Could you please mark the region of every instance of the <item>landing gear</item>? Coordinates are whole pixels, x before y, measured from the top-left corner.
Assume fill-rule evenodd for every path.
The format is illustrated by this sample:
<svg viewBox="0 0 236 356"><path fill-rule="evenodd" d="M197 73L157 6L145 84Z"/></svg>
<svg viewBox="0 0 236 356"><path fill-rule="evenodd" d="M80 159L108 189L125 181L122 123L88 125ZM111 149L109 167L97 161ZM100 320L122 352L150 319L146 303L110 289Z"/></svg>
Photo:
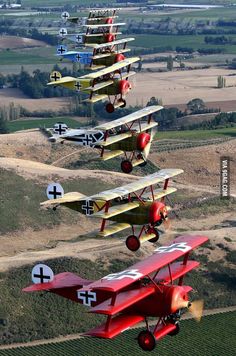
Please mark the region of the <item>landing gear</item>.
<svg viewBox="0 0 236 356"><path fill-rule="evenodd" d="M145 161L142 163L138 165L141 167L143 167L147 165L147 162L144 158L142 154L138 154L137 157L138 161L139 159L143 159Z"/></svg>
<svg viewBox="0 0 236 356"><path fill-rule="evenodd" d="M149 240L148 241L152 243L154 243L158 241L160 236L159 231L153 227L150 227L147 232L149 234L153 234L153 232L156 236Z"/></svg>
<svg viewBox="0 0 236 356"><path fill-rule="evenodd" d="M113 104L111 103L107 103L105 109L106 107L106 111L109 113L113 113L115 109Z"/></svg>
<svg viewBox="0 0 236 356"><path fill-rule="evenodd" d="M175 323L176 329L172 331L167 335L171 336L174 336L178 334L180 330L180 327L179 322L177 322Z"/></svg>
<svg viewBox="0 0 236 356"><path fill-rule="evenodd" d="M151 332L147 330L144 330L140 332L138 336L138 343L141 348L145 351L151 351L155 348L156 344L156 340L154 336Z"/></svg>
<svg viewBox="0 0 236 356"><path fill-rule="evenodd" d="M126 245L129 250L133 251L137 251L140 247L140 241L135 235L131 235L127 237L126 241Z"/></svg>
<svg viewBox="0 0 236 356"><path fill-rule="evenodd" d="M121 98L118 102L119 104L122 103L120 106L122 108L126 107L126 100L122 99Z"/></svg>
<svg viewBox="0 0 236 356"><path fill-rule="evenodd" d="M121 169L123 172L128 174L129 172L130 174L133 169L133 166L131 161L126 159L127 160L123 160L121 163Z"/></svg>

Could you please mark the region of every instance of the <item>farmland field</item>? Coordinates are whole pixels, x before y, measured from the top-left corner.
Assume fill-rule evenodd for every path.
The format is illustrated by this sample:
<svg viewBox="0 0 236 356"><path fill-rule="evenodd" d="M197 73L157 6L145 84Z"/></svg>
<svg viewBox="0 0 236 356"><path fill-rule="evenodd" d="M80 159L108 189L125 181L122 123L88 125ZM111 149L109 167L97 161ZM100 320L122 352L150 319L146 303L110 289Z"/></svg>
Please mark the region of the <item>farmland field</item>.
<svg viewBox="0 0 236 356"><path fill-rule="evenodd" d="M234 330L235 330L235 324L236 312L228 312L204 317L199 325L194 320L184 320L181 324L181 331L179 335L172 338L167 336L162 340L158 342L155 351L152 353L162 356L168 356L172 354L186 356L192 355L197 356L211 356L232 355L236 345ZM122 334L112 340L106 340L91 338L83 338L62 342L29 347L23 347L5 350L0 350L0 356L37 356L41 355L46 356L52 355L61 356L95 356L112 355L110 356L144 355L143 351L139 348L135 339L142 329L133 329Z"/></svg>

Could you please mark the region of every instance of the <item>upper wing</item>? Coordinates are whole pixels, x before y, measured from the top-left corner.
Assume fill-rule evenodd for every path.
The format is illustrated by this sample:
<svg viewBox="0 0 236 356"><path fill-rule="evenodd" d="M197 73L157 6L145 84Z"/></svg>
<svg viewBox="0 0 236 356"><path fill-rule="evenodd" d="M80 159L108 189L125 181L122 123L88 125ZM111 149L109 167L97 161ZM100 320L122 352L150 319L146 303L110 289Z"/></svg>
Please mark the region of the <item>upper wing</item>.
<svg viewBox="0 0 236 356"><path fill-rule="evenodd" d="M161 182L167 179L175 176L184 172L183 171L182 169L162 169L160 171L142 178L141 179L129 184L113 189L102 192L101 193L90 196L89 199L94 200L100 200L109 201L116 198L120 198L121 197L137 191L156 184Z"/></svg>
<svg viewBox="0 0 236 356"><path fill-rule="evenodd" d="M164 108L163 107L158 105L152 105L154 106L149 106L135 112L131 114L125 116L121 118L108 122L105 123L95 127L95 129L100 130L106 131L107 130L118 127L136 120L140 119L144 117L160 110Z"/></svg>
<svg viewBox="0 0 236 356"><path fill-rule="evenodd" d="M156 253L144 260L121 272L117 273L113 273L108 275L97 281L90 284L82 290L88 290L95 289L107 291L116 292L128 286L138 280L144 277L149 275L154 272L169 264L175 260L188 253L195 248L209 240L206 236L198 235L192 236L188 235L184 235L176 238L170 245L166 246L162 246L156 249Z"/></svg>
<svg viewBox="0 0 236 356"><path fill-rule="evenodd" d="M81 79L85 78L88 79L95 79L99 77L101 77L107 74L114 72L140 60L140 58L138 57L134 57L126 59L114 64L113 65L98 71L94 73L87 74L78 78Z"/></svg>
<svg viewBox="0 0 236 356"><path fill-rule="evenodd" d="M126 23L119 23L103 24L100 23L96 24L90 24L92 25L88 24L84 25L84 27L91 28L91 29L95 29L103 27L106 28L120 26L126 25Z"/></svg>

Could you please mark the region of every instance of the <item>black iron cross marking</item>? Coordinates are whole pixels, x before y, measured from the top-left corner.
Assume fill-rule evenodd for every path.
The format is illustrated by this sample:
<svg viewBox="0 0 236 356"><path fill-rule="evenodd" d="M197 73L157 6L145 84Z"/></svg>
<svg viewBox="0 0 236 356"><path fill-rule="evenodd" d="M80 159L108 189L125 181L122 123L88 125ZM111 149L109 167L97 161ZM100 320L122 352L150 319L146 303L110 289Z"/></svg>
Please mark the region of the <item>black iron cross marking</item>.
<svg viewBox="0 0 236 356"><path fill-rule="evenodd" d="M59 51L61 55L62 53L67 51L65 49L62 45L59 49L58 47L58 53Z"/></svg>
<svg viewBox="0 0 236 356"><path fill-rule="evenodd" d="M80 90L82 86L83 85L79 82L77 82L76 81L75 86L78 91L80 91Z"/></svg>
<svg viewBox="0 0 236 356"><path fill-rule="evenodd" d="M81 41L82 43L83 37L80 35L77 36L77 41L80 42Z"/></svg>
<svg viewBox="0 0 236 356"><path fill-rule="evenodd" d="M78 292L77 295L78 299L81 299L83 304L89 306L91 306L91 302L96 302L96 293L94 292L84 291L80 291L82 292Z"/></svg>
<svg viewBox="0 0 236 356"><path fill-rule="evenodd" d="M127 270L117 273L109 274L108 276L104 277L104 279L109 280L120 280L127 277L128 278L135 279L139 278L143 276L144 275L137 270L138 269L134 269L132 270Z"/></svg>
<svg viewBox="0 0 236 356"><path fill-rule="evenodd" d="M80 59L83 57L81 56L80 56L79 52L76 56L76 57L79 62L79 58Z"/></svg>
<svg viewBox="0 0 236 356"><path fill-rule="evenodd" d="M154 250L160 253L162 253L178 251L186 252L190 250L191 248L192 247L188 246L186 242L182 242L178 243L175 243L169 246L163 246L159 247L156 249Z"/></svg>
<svg viewBox="0 0 236 356"><path fill-rule="evenodd" d="M60 134L61 136L61 134L66 132L66 128L63 128L61 124L59 124L58 127L55 128L54 131Z"/></svg>
<svg viewBox="0 0 236 356"><path fill-rule="evenodd" d="M60 79L60 76L58 75L57 74L55 71L53 75L51 75L51 79L54 79L56 81Z"/></svg>
<svg viewBox="0 0 236 356"><path fill-rule="evenodd" d="M70 18L69 17L68 13L64 12L62 16L64 19Z"/></svg>
<svg viewBox="0 0 236 356"><path fill-rule="evenodd" d="M40 271L39 274L34 274L33 277L36 278L40 279L40 283L44 283L44 280L48 280L46 281L50 280L51 277L49 276L44 275L43 271L43 267L40 267Z"/></svg>
<svg viewBox="0 0 236 356"><path fill-rule="evenodd" d="M85 205L82 205L82 210L84 210L86 215L90 215L93 214L94 210L93 207L93 202L90 200L86 200L85 203Z"/></svg>
<svg viewBox="0 0 236 356"><path fill-rule="evenodd" d="M49 191L48 194L53 195L53 198L56 199L57 199L57 196L61 196L62 194L62 193L57 191L56 188L56 186L53 186L53 191Z"/></svg>
<svg viewBox="0 0 236 356"><path fill-rule="evenodd" d="M61 29L59 33L62 35L64 35L68 33L63 29Z"/></svg>
<svg viewBox="0 0 236 356"><path fill-rule="evenodd" d="M83 145L85 146L89 146L92 142L93 144L93 138L89 136L91 135L85 135L85 138L83 140Z"/></svg>

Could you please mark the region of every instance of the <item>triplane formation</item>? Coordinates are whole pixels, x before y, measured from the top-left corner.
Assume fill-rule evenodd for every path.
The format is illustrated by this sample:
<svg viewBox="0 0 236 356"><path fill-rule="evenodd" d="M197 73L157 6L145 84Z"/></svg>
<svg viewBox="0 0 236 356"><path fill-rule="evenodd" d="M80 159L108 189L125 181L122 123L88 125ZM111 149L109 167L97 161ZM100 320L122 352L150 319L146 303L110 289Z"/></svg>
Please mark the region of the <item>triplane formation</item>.
<svg viewBox="0 0 236 356"><path fill-rule="evenodd" d="M49 266L39 263L32 269L32 280L34 284L23 289L24 292L46 291L53 293L89 307L91 312L106 315L106 322L85 334L91 336L111 339L138 323L144 322L145 326L137 338L139 346L146 351L154 350L157 341L167 335L176 336L180 329L179 322L184 309L190 311L196 320L200 320L203 309L203 301L191 301L189 294L193 287L184 284L184 278L187 273L199 266L199 262L189 259L191 251L206 242L209 238L199 235L184 235L176 238L170 244L156 247L153 255L118 273L111 273L97 281L86 280L70 272L65 272L55 275ZM128 79L136 73L131 70L131 65L139 61L138 57L124 57L130 50L126 45L135 38L118 39L119 29L124 23L116 22L118 9L90 10L88 18L73 17L66 11L61 16L63 23L74 25L72 34L64 25L59 31L60 42L57 48L57 55L60 59L79 63L91 71L87 74L79 77L63 76L57 71L51 72L49 85L65 87L88 95L87 102L92 103L106 99L106 109L110 114L116 109L126 106L125 98L132 86ZM94 237L105 238L129 229L126 239L126 246L131 251L137 251L145 241L156 243L163 232L160 227L168 228L170 206L167 202L168 196L176 191L176 187L170 186L170 180L184 172L179 168L168 168L143 177L126 185L91 195L85 195L80 192L72 192L64 193L64 189L58 182L49 184L47 190L47 201L41 203L41 207L55 210L61 206L74 210L91 218L101 219L100 230L94 233ZM131 173L134 167L146 165L157 124L152 116L164 108L161 106L149 106L131 114L88 129L70 129L62 122L47 130L50 136L49 141L56 143L72 142L99 151L98 159L103 161L122 156L121 169L124 173ZM155 317L155 325L150 324L149 317ZM75 48L69 48L72 42Z"/></svg>

